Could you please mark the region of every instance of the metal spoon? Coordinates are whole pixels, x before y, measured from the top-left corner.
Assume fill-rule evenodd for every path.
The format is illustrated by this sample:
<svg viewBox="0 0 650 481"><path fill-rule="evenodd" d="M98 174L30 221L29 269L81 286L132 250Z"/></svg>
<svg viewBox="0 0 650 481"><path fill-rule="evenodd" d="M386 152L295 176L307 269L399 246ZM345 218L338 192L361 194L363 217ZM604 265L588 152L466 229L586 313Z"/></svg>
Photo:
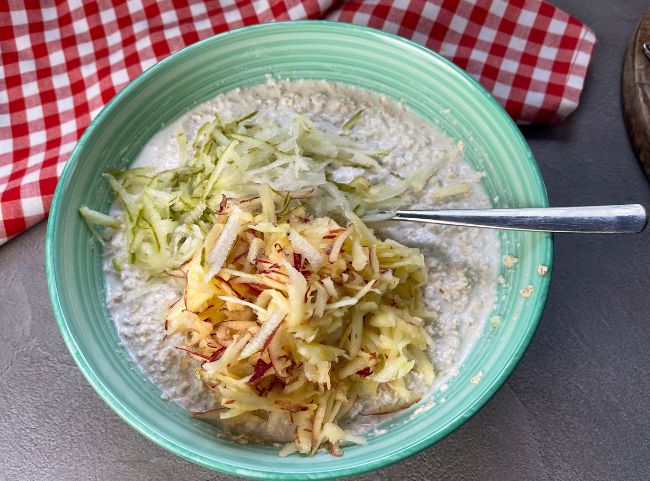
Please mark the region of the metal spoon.
<svg viewBox="0 0 650 481"><path fill-rule="evenodd" d="M643 50L646 56L650 59L650 42L645 42L643 45Z"/></svg>
<svg viewBox="0 0 650 481"><path fill-rule="evenodd" d="M529 231L587 233L637 233L643 231L647 223L647 214L645 208L638 204L621 205L542 208L483 209L449 210L401 210L386 212L364 218L365 221L396 220L499 229Z"/></svg>

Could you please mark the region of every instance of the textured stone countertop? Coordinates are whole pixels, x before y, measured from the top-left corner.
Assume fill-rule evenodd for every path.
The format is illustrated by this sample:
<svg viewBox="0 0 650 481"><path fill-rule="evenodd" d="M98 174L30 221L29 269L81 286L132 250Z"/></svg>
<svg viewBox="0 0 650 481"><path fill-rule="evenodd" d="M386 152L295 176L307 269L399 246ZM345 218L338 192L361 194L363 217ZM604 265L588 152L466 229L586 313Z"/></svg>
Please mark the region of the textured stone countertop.
<svg viewBox="0 0 650 481"><path fill-rule="evenodd" d="M546 309L530 348L506 384L478 414L445 440L404 462L354 479L365 480L646 480L650 479L650 375L650 230L640 236L556 236L554 277ZM103 403L77 369L56 328L47 293L44 263L45 224L41 224L0 248L0 480L136 480L140 481L231 480L235 478L204 469L173 455L137 434ZM596 31L598 43L580 108L562 125L523 129L543 172L553 205L641 202L650 207L650 187L632 153L624 127L620 99L620 74L626 43L648 4L640 0L554 0L555 4L581 19Z"/></svg>

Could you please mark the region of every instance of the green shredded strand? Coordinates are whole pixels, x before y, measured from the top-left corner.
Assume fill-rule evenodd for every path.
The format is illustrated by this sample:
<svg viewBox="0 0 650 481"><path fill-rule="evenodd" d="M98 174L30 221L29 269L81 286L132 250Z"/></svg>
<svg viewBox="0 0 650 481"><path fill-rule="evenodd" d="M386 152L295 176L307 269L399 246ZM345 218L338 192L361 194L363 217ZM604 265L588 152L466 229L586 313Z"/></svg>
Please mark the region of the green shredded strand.
<svg viewBox="0 0 650 481"><path fill-rule="evenodd" d="M290 193L287 193L284 198L282 202L283 202L281 207L278 212L278 215L283 215L288 211L290 204L291 200L291 196Z"/></svg>
<svg viewBox="0 0 650 481"><path fill-rule="evenodd" d="M363 176L356 176L348 185L355 190L362 193L367 193L372 186L371 182Z"/></svg>
<svg viewBox="0 0 650 481"><path fill-rule="evenodd" d="M354 128L354 127L359 120L363 114L363 110L362 109L358 111L357 111L351 118L344 123L341 129L341 130L345 132L349 131Z"/></svg>
<svg viewBox="0 0 650 481"><path fill-rule="evenodd" d="M86 206L79 207L79 212L81 215L88 223L105 226L105 227L118 228L120 225L120 221L115 218L91 209Z"/></svg>
<svg viewBox="0 0 650 481"><path fill-rule="evenodd" d="M153 238L155 242L156 250L160 251L161 246L159 238L154 227L151 222L143 217L143 221L146 223L152 234Z"/></svg>
<svg viewBox="0 0 650 481"><path fill-rule="evenodd" d="M207 183L202 196L202 200L205 200L210 194L219 177L225 168L227 164L226 163L232 153L239 142L237 140L233 140L226 148L219 157L216 163L215 167L208 178Z"/></svg>
<svg viewBox="0 0 650 481"><path fill-rule="evenodd" d="M122 202L129 220L132 220L134 216L132 211L133 205L132 197L126 190L122 184L115 178L111 175L105 172L104 177L108 182L110 186L115 192Z"/></svg>
<svg viewBox="0 0 650 481"><path fill-rule="evenodd" d="M99 233L95 228L93 224L89 222L86 218L83 218L84 222L90 231L93 237L94 238L103 246L105 245L105 241Z"/></svg>
<svg viewBox="0 0 650 481"><path fill-rule="evenodd" d="M256 114L257 116L258 111L253 111L249 113L231 122L231 123L238 124L255 116Z"/></svg>
<svg viewBox="0 0 650 481"><path fill-rule="evenodd" d="M118 273L122 272L123 266L123 259L117 257L113 257L112 260L112 264L114 268Z"/></svg>
<svg viewBox="0 0 650 481"><path fill-rule="evenodd" d="M135 228L139 226L142 216L142 209L140 209L131 230L132 232L131 240L129 243L129 253L134 254L137 247L136 240L138 238L138 234L142 235L142 231L136 232Z"/></svg>
<svg viewBox="0 0 650 481"><path fill-rule="evenodd" d="M131 168L123 170L110 170L106 172L108 174L116 178L127 176L135 176L139 175L146 176L150 175L154 170L152 167L139 167L135 168Z"/></svg>

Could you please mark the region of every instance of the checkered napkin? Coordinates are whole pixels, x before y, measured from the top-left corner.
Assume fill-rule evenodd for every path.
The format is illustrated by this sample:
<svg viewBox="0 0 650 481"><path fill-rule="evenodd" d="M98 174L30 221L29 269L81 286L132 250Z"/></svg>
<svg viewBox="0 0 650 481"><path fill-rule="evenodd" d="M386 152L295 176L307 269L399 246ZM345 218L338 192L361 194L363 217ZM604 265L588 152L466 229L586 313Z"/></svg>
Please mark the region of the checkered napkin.
<svg viewBox="0 0 650 481"><path fill-rule="evenodd" d="M0 245L47 216L58 178L73 146L95 115L127 82L169 54L203 38L244 25L277 20L324 18L374 27L412 39L449 58L484 85L518 123L559 122L577 107L595 40L593 32L581 22L549 4L538 0L373 0L342 1L326 0L191 1L173 0L133 2L83 1L0 1Z"/></svg>

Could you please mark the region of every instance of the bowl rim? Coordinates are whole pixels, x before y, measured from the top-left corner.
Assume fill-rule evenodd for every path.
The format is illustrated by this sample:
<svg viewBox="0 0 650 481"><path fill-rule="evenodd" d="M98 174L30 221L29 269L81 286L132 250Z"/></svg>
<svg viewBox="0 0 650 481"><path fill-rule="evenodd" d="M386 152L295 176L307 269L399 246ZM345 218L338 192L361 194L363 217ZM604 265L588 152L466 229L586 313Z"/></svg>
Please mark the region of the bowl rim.
<svg viewBox="0 0 650 481"><path fill-rule="evenodd" d="M552 233L543 240L546 250L546 263L549 270L543 281L526 330L512 354L494 380L477 399L438 432L402 449L389 457L380 457L367 462L333 471L321 471L314 473L288 473L264 471L263 469L243 468L214 459L207 459L180 445L141 421L116 399L84 357L68 326L59 298L54 259L56 224L60 206L63 188L73 169L73 165L80 161L80 151L97 126L127 93L137 88L144 79L153 76L162 66L174 61L176 57L207 43L255 30L281 28L291 25L317 25L327 28L356 31L366 35L377 36L406 48L415 49L440 61L470 82L486 102L490 103L508 127L511 134L526 154L522 160L532 171L541 196L541 207L549 206L548 196L541 172L528 144L512 119L490 93L471 76L453 63L437 53L408 39L374 28L347 23L324 20L294 20L250 25L211 36L178 50L150 67L133 79L106 104L88 126L73 149L60 176L53 198L47 225L45 253L47 278L49 295L59 330L68 349L85 378L105 403L128 424L143 436L180 457L205 467L233 475L261 479L326 479L347 477L386 467L420 452L446 437L465 423L502 387L522 358L537 328L545 306L552 276L554 244Z"/></svg>

